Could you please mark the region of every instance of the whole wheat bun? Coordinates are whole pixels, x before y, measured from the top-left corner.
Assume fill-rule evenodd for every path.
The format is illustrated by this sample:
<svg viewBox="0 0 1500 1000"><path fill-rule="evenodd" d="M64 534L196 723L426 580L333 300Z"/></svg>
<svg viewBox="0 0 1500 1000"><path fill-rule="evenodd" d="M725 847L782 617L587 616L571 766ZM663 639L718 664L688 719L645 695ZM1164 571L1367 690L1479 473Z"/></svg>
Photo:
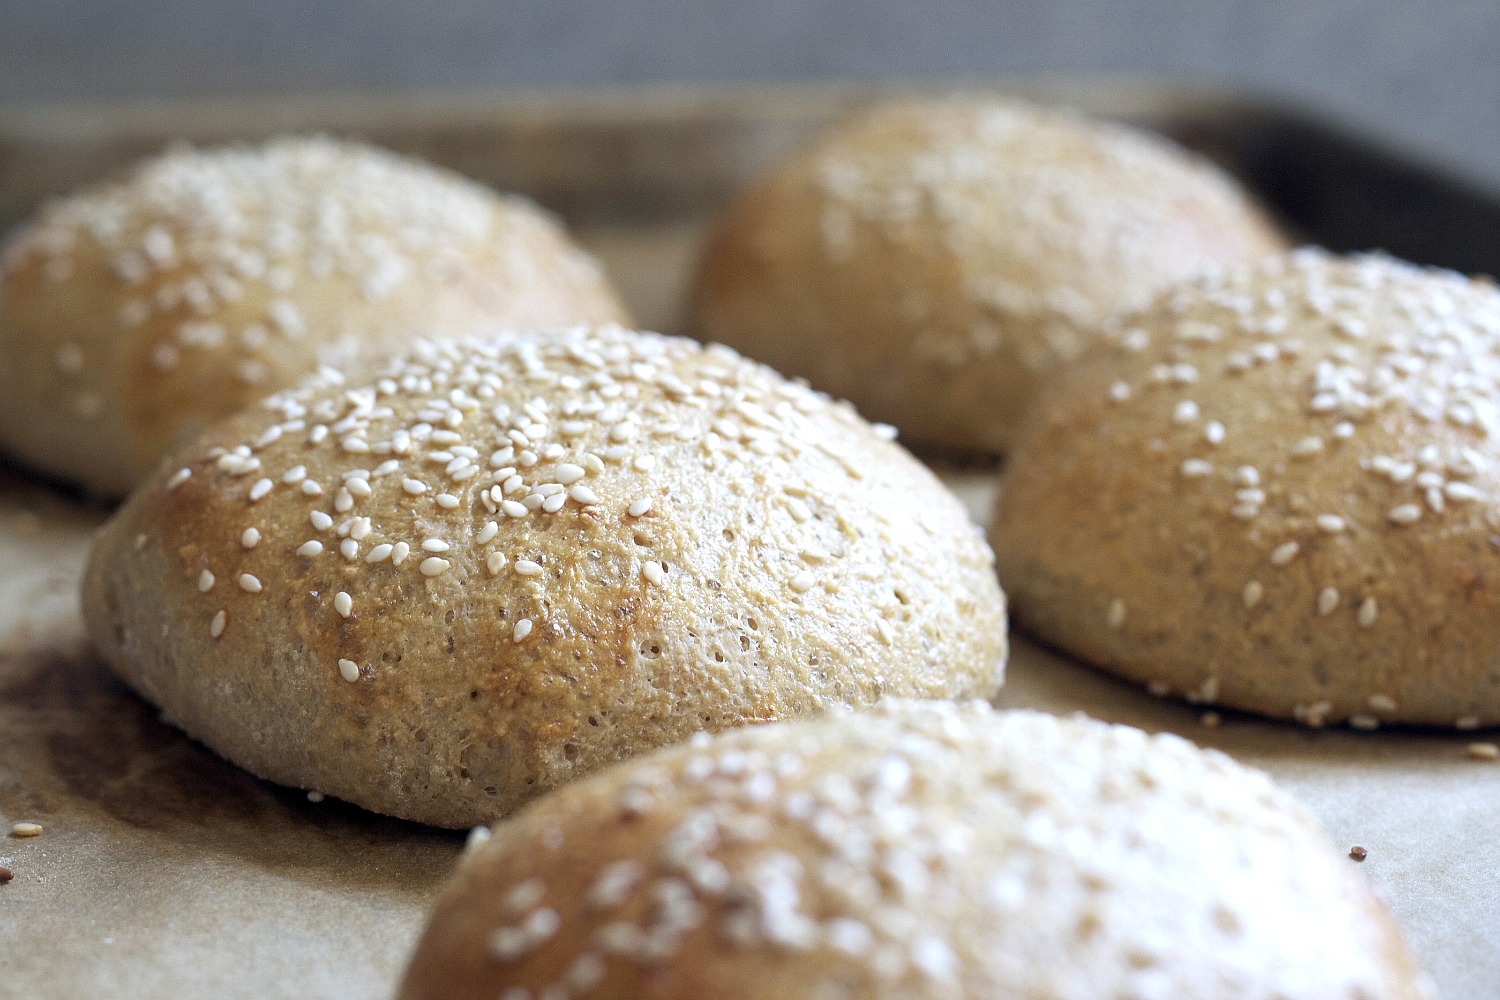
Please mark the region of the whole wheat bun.
<svg viewBox="0 0 1500 1000"><path fill-rule="evenodd" d="M373 148L322 138L283 138L255 147L171 150L123 176L51 203L11 238L0 259L0 446L45 471L108 494L125 494L165 455L214 421L305 377L321 363L356 365L402 350L418 335L453 335L506 327L536 329L587 322L627 321L624 309L594 261L572 243L557 221L523 198L501 196L456 175Z"/></svg>
<svg viewBox="0 0 1500 1000"><path fill-rule="evenodd" d="M91 640L116 671L189 733L261 777L334 795L376 811L448 827L468 827L507 813L528 798L599 766L703 731L870 704L887 695L939 698L989 696L999 686L1006 649L1004 604L987 546L957 500L918 462L851 411L725 349L612 327L424 345L367 387L318 378L218 425L141 488L99 535L85 576L84 605Z"/></svg>
<svg viewBox="0 0 1500 1000"><path fill-rule="evenodd" d="M991 535L1017 621L1050 643L1158 691L1318 725L1345 720L1363 729L1394 721L1465 727L1500 724L1500 445L1500 294L1493 285L1380 257L1338 257L1307 249L1165 293L1149 310L1125 319L1038 407L1005 472Z"/></svg>
<svg viewBox="0 0 1500 1000"><path fill-rule="evenodd" d="M1098 323L1117 310L1142 303L1164 285L1215 266L1235 264L1286 248L1284 241L1235 183L1218 169L1159 137L1006 98L954 98L889 103L862 115L766 177L733 202L707 243L692 307L694 330L856 403L864 415L896 424L910 443L969 451L1005 451L1037 384L1076 356Z"/></svg>
<svg viewBox="0 0 1500 1000"><path fill-rule="evenodd" d="M705 738L615 767L536 802L469 854L436 906L400 989L401 1000L536 1000L553 997L774 1000L982 1000L1093 1000L1121 997L1191 1000L1380 1000L1430 995L1399 934L1353 865L1330 848L1307 813L1260 774L1171 736L1030 712L995 713L988 706L898 702L868 713L766 726Z"/></svg>

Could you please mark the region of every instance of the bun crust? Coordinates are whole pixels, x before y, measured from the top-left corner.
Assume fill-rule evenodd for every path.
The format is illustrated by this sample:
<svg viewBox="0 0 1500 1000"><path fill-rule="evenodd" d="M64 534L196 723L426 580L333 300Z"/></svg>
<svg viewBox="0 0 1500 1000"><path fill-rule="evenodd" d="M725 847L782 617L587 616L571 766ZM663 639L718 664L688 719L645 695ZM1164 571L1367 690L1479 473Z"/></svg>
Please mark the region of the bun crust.
<svg viewBox="0 0 1500 1000"><path fill-rule="evenodd" d="M1158 690L1316 725L1345 721L1365 729L1392 722L1468 727L1500 724L1500 471L1500 294L1491 284L1376 257L1341 258L1308 249L1175 290L1120 326L1042 402L1007 468L991 529L1002 579L1025 628L1079 657Z"/></svg>
<svg viewBox="0 0 1500 1000"><path fill-rule="evenodd" d="M1284 249L1287 245L1233 181L1210 164L1155 136L1012 100L955 98L886 104L854 120L750 189L730 207L707 244L692 312L698 336L724 342L785 372L807 376L816 387L853 401L869 418L893 422L915 444L971 451L1005 451L1037 384L1077 355L1100 322L1120 309L1141 304L1161 287L1215 266L1236 264Z"/></svg>
<svg viewBox="0 0 1500 1000"><path fill-rule="evenodd" d="M985 706L895 703L869 713L747 729L667 750L596 775L531 805L470 854L439 902L398 993L402 1000L508 1000L560 996L670 1000L853 997L863 1000L1017 998L1171 997L1186 1000L1422 997L1429 993L1396 929L1352 864L1332 851L1309 816L1263 776L1172 736L1029 712L997 713Z"/></svg>
<svg viewBox="0 0 1500 1000"><path fill-rule="evenodd" d="M127 493L171 450L220 418L299 381L321 365L359 366L405 349L418 335L455 335L500 328L540 329L584 322L624 322L626 313L596 264L572 243L558 222L525 199L499 195L448 172L367 147L325 139L285 138L255 148L177 149L142 164L127 176L50 204L12 239L0 260L0 367L7 389L0 397L0 444L37 467L107 494Z"/></svg>
<svg viewBox="0 0 1500 1000"><path fill-rule="evenodd" d="M424 346L365 388L316 379L218 425L143 486L99 535L85 578L84 606L92 640L114 669L186 731L261 777L334 795L376 811L448 827L468 827L506 813L530 797L607 763L708 730L870 704L889 694L933 698L990 696L999 685L1006 651L1004 604L986 544L957 501L924 467L851 411L725 349L612 327Z"/></svg>

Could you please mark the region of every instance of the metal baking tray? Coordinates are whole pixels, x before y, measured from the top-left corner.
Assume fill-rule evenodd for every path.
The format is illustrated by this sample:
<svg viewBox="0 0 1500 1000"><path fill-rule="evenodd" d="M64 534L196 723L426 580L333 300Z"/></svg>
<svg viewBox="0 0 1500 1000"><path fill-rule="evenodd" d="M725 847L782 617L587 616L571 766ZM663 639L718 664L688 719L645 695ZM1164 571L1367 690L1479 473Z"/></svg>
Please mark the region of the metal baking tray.
<svg viewBox="0 0 1500 1000"><path fill-rule="evenodd" d="M0 890L0 995L45 1000L83 995L124 998L203 994L226 998L387 996L462 838L304 796L251 778L169 727L84 649L75 594L88 543L106 508L0 464L0 830L23 817L45 825L38 839L0 839L0 862L17 876ZM738 185L858 106L917 87L824 86L750 89L332 98L0 108L0 231L22 219L44 199L120 168L175 141L214 143L296 131L358 136L532 196L561 214L611 270L642 325L679 333L685 286L705 223ZM1216 729L1200 726L1198 710L1142 692L1021 640L1016 642L1001 705L1075 711L1185 736L1267 770L1310 805L1336 842L1369 850L1362 869L1385 897L1447 999L1500 997L1500 939L1490 927L1500 909L1500 765L1466 757L1471 733L1311 731L1230 713ZM964 84L1065 104L1164 132L1236 172L1296 234L1338 250L1379 248L1416 261L1489 274L1500 268L1500 198L1305 109L1252 96L1119 79L1023 79ZM995 472L935 465L982 523L987 516Z"/></svg>

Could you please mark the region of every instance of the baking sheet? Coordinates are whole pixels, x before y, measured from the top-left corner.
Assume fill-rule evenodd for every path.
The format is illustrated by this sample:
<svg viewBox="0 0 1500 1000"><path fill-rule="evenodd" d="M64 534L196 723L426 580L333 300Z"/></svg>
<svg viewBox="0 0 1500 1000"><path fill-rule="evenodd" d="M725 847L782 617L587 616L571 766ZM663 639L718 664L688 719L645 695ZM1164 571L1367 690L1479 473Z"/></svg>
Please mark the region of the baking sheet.
<svg viewBox="0 0 1500 1000"><path fill-rule="evenodd" d="M82 643L75 591L90 537L106 509L0 465L0 864L16 874L0 891L0 996L38 1000L75 997L353 998L389 995L432 900L461 848L461 836L386 819L254 780L167 726L88 654ZM1309 805L1341 848L1359 844L1370 852L1361 869L1384 896L1447 1000L1500 997L1500 848L1500 763L1470 760L1465 745L1490 733L1310 731L1226 712L1216 729L1201 725L1199 708L1163 701L1018 639L999 704L1090 715L1181 735L1267 770ZM705 211L764 150L752 136L786 143L852 97L831 92L810 100L771 105L756 119L752 97L742 97L729 141L694 140L705 158L689 166L682 197L650 195L670 182L669 164L633 159L613 174L574 167L572 201L534 150L535 187L557 190L584 242L605 260L643 324L672 330ZM608 120L603 133L580 127L551 105L532 109L532 134L569 136L560 149L595 133L623 157L653 135L684 136L726 110L721 106L647 104L638 107L589 105L584 121ZM39 176L40 149L82 149L93 135L118 135L117 150L149 143L114 122L75 120L68 138L45 147L0 110L0 214L37 193L6 195L5 180ZM948 469L941 472L982 522L996 481L992 472ZM1135 117L1182 122L1158 93L1115 94L1109 99ZM456 140L430 144L451 159L482 163L479 153ZM16 820L35 820L45 831L33 840L2 836ZM193 132L195 118L160 113L157 130ZM1440 178L1424 178L1428 193L1449 191ZM485 140L479 150L513 149L514 143ZM626 184L636 202L607 185Z"/></svg>

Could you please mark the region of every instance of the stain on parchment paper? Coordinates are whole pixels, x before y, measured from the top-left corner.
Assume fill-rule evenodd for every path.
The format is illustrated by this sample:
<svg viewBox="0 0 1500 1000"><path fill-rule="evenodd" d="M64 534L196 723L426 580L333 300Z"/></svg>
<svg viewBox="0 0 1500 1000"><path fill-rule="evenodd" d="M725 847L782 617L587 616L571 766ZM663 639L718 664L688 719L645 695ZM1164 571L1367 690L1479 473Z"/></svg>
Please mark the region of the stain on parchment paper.
<svg viewBox="0 0 1500 1000"><path fill-rule="evenodd" d="M427 894L449 871L461 845L460 835L380 816L331 799L314 804L302 792L262 781L226 761L160 719L155 708L139 698L80 642L67 650L18 648L14 641L0 653L0 807L62 825L70 817L115 839L147 839L146 855L181 848L253 862L281 875L319 882Z"/></svg>

